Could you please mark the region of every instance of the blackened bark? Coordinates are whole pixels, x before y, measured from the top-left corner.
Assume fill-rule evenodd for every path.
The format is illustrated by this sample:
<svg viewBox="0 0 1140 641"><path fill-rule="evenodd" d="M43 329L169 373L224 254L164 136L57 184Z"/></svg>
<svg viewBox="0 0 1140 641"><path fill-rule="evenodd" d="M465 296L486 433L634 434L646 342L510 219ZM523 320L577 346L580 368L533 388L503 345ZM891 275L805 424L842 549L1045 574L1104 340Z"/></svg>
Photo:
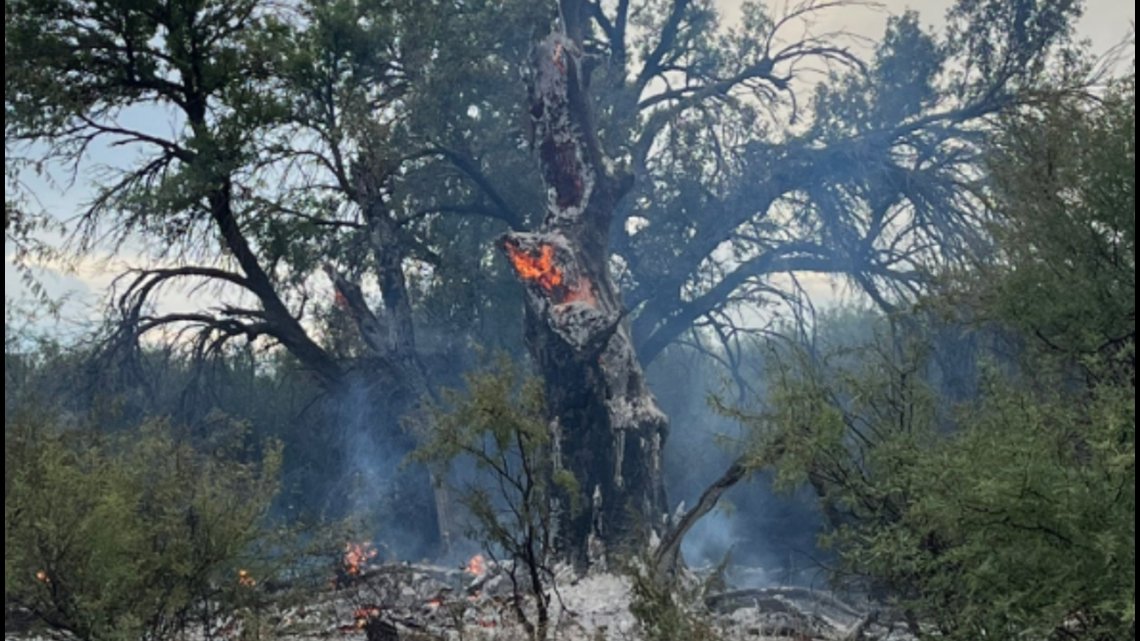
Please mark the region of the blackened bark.
<svg viewBox="0 0 1140 641"><path fill-rule="evenodd" d="M503 248L527 287L526 340L543 376L555 447L554 468L571 472L578 496L563 496L558 519L558 545L581 569L604 558L605 551L646 545L650 532L661 533L666 507L660 455L667 432L667 418L657 407L632 346L621 297L608 272L609 228L617 201L629 187L629 179L613 174L598 145L580 73L580 50L575 40L563 34L552 34L535 48L530 103L536 145L549 195L544 223L537 233L511 233L504 238Z"/></svg>
<svg viewBox="0 0 1140 641"><path fill-rule="evenodd" d="M409 247L401 236L396 220L383 201L389 189L390 170L385 162L374 154L362 153L361 158L353 166L354 193L366 221L371 251L383 301L382 322L379 326L384 331L370 346L382 365L396 371L407 398L405 404L410 408L430 392L428 379L417 348L411 301L403 268L403 264L409 253Z"/></svg>

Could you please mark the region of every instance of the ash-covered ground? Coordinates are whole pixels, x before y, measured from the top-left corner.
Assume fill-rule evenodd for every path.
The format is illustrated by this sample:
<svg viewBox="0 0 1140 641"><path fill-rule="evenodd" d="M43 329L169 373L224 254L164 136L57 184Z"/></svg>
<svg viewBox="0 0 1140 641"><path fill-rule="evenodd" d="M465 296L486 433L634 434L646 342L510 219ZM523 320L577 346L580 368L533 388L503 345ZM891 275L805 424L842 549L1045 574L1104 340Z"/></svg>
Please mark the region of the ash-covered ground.
<svg viewBox="0 0 1140 641"><path fill-rule="evenodd" d="M322 587L282 587L266 593L259 606L211 622L209 626L193 625L171 641L329 641L522 641L531 637L521 618L536 621L533 600L522 596L530 588L522 583L516 590L507 567L480 560L462 567L404 563L364 564L352 575L341 575ZM827 591L799 587L727 588L705 593L684 605L708 625L713 638L728 641L912 641L901 621L890 625L866 607L843 600ZM567 567L557 570L552 582L549 639L572 641L641 641L648 637L630 608L633 594L631 577L615 573L596 573L577 578ZM26 630L6 633L6 641L70 641L74 638L60 631ZM690 578L695 585L701 578L695 573Z"/></svg>

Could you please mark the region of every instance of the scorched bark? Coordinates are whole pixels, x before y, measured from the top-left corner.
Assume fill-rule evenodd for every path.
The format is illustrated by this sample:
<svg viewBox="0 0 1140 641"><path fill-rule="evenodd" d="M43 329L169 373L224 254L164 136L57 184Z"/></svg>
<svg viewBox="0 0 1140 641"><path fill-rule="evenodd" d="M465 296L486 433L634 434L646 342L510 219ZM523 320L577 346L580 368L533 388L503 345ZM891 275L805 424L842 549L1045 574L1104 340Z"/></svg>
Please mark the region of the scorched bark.
<svg viewBox="0 0 1140 641"><path fill-rule="evenodd" d="M526 286L526 340L543 376L553 438L555 469L569 471L576 483L563 485L566 493L576 485L578 496L562 495L557 537L563 551L581 567L603 559L605 550L646 544L650 532L661 532L666 507L660 459L668 423L648 388L634 350L620 295L608 272L609 229L616 202L631 185L629 175L616 176L598 146L580 71L581 49L572 38L557 32L535 47L530 93L530 113L548 198L544 222L537 232L507 234L502 247Z"/></svg>

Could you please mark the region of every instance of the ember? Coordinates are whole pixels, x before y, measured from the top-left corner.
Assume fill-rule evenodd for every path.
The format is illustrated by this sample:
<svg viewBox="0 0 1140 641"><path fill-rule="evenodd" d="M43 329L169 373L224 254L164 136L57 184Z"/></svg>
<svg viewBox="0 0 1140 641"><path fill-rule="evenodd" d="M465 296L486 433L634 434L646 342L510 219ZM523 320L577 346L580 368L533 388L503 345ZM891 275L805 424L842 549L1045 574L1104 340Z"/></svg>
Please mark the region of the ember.
<svg viewBox="0 0 1140 641"><path fill-rule="evenodd" d="M553 244L540 244L537 256L534 252L525 251L512 242L505 242L508 257L520 278L538 285L549 295L555 304L559 304L580 301L592 304L595 300L588 281L571 285L567 284L564 274L554 263L555 250Z"/></svg>
<svg viewBox="0 0 1140 641"><path fill-rule="evenodd" d="M554 264L554 247L547 244L542 245L538 256L525 251L510 242L505 245L510 260L521 278L529 281L533 281L549 293L556 287L561 287L563 283L563 274Z"/></svg>
<svg viewBox="0 0 1140 641"><path fill-rule="evenodd" d="M345 553L343 557L343 572L349 576L359 576L362 572L364 564L377 556L377 551L368 541L362 544L349 542L345 544Z"/></svg>
<svg viewBox="0 0 1140 641"><path fill-rule="evenodd" d="M477 554L469 560L466 566L466 572L474 576L479 577L483 575L486 571L486 563L484 558L481 554Z"/></svg>
<svg viewBox="0 0 1140 641"><path fill-rule="evenodd" d="M256 585L256 581L250 574L248 570L240 569L238 572L238 584L243 587L252 587Z"/></svg>
<svg viewBox="0 0 1140 641"><path fill-rule="evenodd" d="M354 613L354 617L357 628L364 628L372 620L381 616L381 608L377 606L363 606L356 609Z"/></svg>

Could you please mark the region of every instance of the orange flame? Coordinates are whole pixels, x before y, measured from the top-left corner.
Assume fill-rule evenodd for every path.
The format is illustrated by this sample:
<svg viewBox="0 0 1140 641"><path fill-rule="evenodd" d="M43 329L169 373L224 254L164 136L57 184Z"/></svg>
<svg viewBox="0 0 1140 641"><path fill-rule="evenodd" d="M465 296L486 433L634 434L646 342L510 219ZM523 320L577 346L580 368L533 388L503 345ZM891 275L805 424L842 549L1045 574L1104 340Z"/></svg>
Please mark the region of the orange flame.
<svg viewBox="0 0 1140 641"><path fill-rule="evenodd" d="M35 574L35 578L39 581L45 583L50 583L50 579L45 570L38 570Z"/></svg>
<svg viewBox="0 0 1140 641"><path fill-rule="evenodd" d="M349 542L345 544L345 553L343 559L344 572L350 576L360 576L364 564L377 556L377 551L370 542L360 543L355 543Z"/></svg>
<svg viewBox="0 0 1140 641"><path fill-rule="evenodd" d="M248 570L244 569L239 569L238 574L238 584L243 587L252 587L256 585L256 581L250 574Z"/></svg>
<svg viewBox="0 0 1140 641"><path fill-rule="evenodd" d="M596 301L587 280L573 286L567 286L563 272L554 263L554 246L544 243L539 245L538 254L525 251L512 242L506 242L505 246L509 259L521 279L535 283L544 290L556 304L580 301L592 304Z"/></svg>
<svg viewBox="0 0 1140 641"><path fill-rule="evenodd" d="M563 283L563 274L554 264L554 246L547 244L541 245L537 256L523 250L512 243L506 243L506 248L509 259L519 275L524 280L533 281L547 292L551 292L557 287L561 287Z"/></svg>
<svg viewBox="0 0 1140 641"><path fill-rule="evenodd" d="M363 628L372 620L380 617L381 613L380 607L376 606L363 606L356 609L354 613L355 624L357 628Z"/></svg>
<svg viewBox="0 0 1140 641"><path fill-rule="evenodd" d="M486 563L485 559L481 554L477 554L469 560L466 566L466 572L477 577L481 577L486 571Z"/></svg>

